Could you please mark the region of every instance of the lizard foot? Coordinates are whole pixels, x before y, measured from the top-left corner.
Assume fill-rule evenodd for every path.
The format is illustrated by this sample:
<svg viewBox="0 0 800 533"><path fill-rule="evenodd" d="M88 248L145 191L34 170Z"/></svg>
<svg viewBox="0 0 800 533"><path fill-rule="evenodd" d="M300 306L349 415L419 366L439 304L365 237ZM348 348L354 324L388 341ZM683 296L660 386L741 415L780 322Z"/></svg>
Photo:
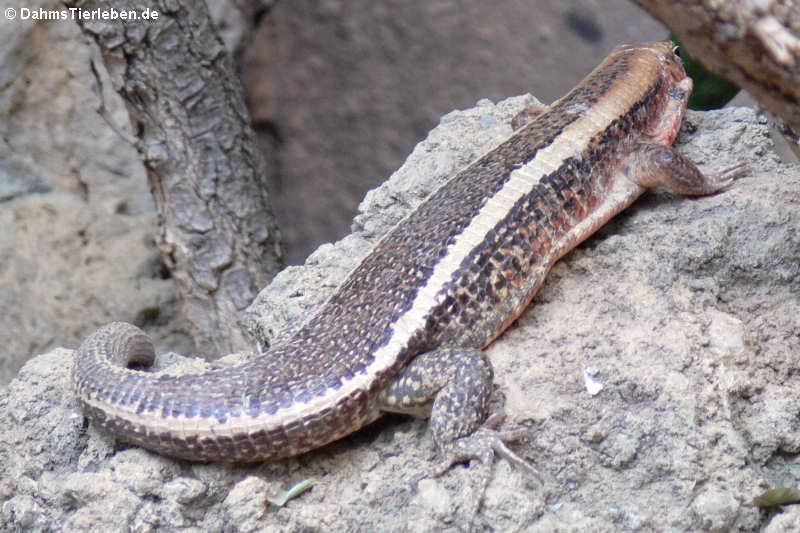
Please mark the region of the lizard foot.
<svg viewBox="0 0 800 533"><path fill-rule="evenodd" d="M478 469L478 483L475 494L474 500L468 514L468 523L472 523L476 517L491 478L493 461L496 456L503 458L516 467L521 469L534 478L541 485L541 479L537 471L525 460L508 447L507 443L516 442L529 436L531 432L525 429L507 430L503 431L496 429L504 417L498 413L491 416L483 426L477 429L471 434L440 445L440 451L444 458L433 470L418 477L416 482L426 478L433 478L440 477L452 468L455 464L476 459L479 464Z"/></svg>
<svg viewBox="0 0 800 533"><path fill-rule="evenodd" d="M541 483L539 476L529 464L506 446L507 442L517 441L530 434L528 430L503 431L496 429L503 417L497 414L491 416L482 424L488 410L492 386L492 369L483 352L475 348L455 347L442 347L417 355L397 378L387 385L378 395L377 403L382 410L424 417L429 415L431 434L443 461L434 470L416 478L414 486L422 479L441 476L455 464L476 459L480 466L477 491L472 503L469 518L471 524L476 515L491 477L491 468L496 454L531 474Z"/></svg>

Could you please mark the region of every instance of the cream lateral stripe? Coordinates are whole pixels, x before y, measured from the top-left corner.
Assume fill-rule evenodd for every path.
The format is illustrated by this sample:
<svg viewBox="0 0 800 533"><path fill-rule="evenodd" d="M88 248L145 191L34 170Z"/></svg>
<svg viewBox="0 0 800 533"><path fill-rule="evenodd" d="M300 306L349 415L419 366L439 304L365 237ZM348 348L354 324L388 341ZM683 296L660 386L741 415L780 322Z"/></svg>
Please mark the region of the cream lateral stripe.
<svg viewBox="0 0 800 533"><path fill-rule="evenodd" d="M608 123L618 116L619 110L614 108L613 103L607 100L598 103L590 109L586 114L594 114L599 116L603 122ZM622 86L620 90L628 97L627 91L625 86Z"/></svg>
<svg viewBox="0 0 800 533"><path fill-rule="evenodd" d="M225 433L232 435L234 425L237 433L264 429L268 431L283 427L290 422L309 417L309 413L322 411L340 399L350 397L355 391L367 389L377 373L386 372L396 361L396 357L408 344L415 333L423 328L429 312L437 304L437 296L465 258L485 239L486 233L507 216L509 207L531 192L541 179L555 170L568 158L580 154L579 147L587 146L591 138L607 127L610 121L620 116L633 100L630 90L620 90L636 76L629 71L616 80L613 88L608 90L576 120L570 124L547 146L537 151L535 157L521 167L512 171L506 183L492 196L447 249L447 253L435 267L426 284L419 289L410 309L395 322L388 342L374 353L374 360L365 371L344 382L339 389L328 388L323 395L313 397L307 403L297 402L270 415L229 417L222 424L213 417L201 418L172 417L168 415L163 419L174 421L170 426L158 424L158 431L177 433L200 437ZM87 404L111 415L144 427L159 423L152 418L100 401L93 397L83 399ZM598 216L590 222L583 221L581 226L598 223ZM566 240L562 238L557 249L562 250ZM573 229L567 237L576 235ZM607 214L600 210L600 218Z"/></svg>
<svg viewBox="0 0 800 533"><path fill-rule="evenodd" d="M572 147L561 142L563 136L578 146L586 146L594 135L604 130L611 119L602 120L604 116L594 117L593 106L581 117L566 127L550 145L538 151L535 157L525 165L513 171L506 183L484 206L449 248L448 252L436 266L426 285L421 288L409 311L400 317L393 330L391 342L376 352L375 367L382 361L389 359L395 343L400 347L406 345L410 338L410 333L400 340L399 332L411 332L423 328L428 312L435 307L437 295L469 253L485 239L485 232L477 228L494 228L508 213L508 208L530 192L541 179L560 166L566 159L574 154ZM614 110L613 118L620 116L631 96L612 102L612 97L607 94L594 105L599 105L610 113ZM549 173L544 167L552 168Z"/></svg>

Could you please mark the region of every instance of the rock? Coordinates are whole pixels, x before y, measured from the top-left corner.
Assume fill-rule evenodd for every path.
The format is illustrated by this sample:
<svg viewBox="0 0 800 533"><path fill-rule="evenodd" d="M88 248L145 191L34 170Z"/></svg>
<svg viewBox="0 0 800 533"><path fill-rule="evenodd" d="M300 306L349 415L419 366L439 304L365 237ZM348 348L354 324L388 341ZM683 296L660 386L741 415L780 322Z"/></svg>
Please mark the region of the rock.
<svg viewBox="0 0 800 533"><path fill-rule="evenodd" d="M777 514L763 530L763 533L791 533L797 530L797 524L800 523L800 510L796 506L786 507L784 512Z"/></svg>
<svg viewBox="0 0 800 533"><path fill-rule="evenodd" d="M740 505L730 489L711 485L704 488L697 496L692 503L692 510L696 514L703 531L720 532L730 531L732 525L736 517Z"/></svg>
<svg viewBox="0 0 800 533"><path fill-rule="evenodd" d="M770 150L764 121L747 109L730 109L706 114L689 113L678 146L707 169L745 161L752 171L724 193L691 200L663 191L651 192L558 263L532 307L487 351L495 369L495 407L505 407L505 427L526 426L532 437L514 447L538 468L541 484L498 459L475 529L548 531L560 526L598 530L753 531L769 526L770 518L748 502L776 479L785 479L796 466L800 352L800 246L799 171L779 164ZM457 528L472 502L476 468L458 466L417 490L412 481L435 465L436 456L424 422L389 416L353 435L302 456L275 463L240 466L192 464L162 457L118 442L86 425L70 390L69 374L74 352L59 348L30 361L0 398L0 464L0 531L66 530L223 531L235 526L282 531L331 530L434 531ZM350 236L313 254L305 267L289 268L261 293L247 315L250 329L265 340L273 340L322 300L385 229L412 207L441 179L509 133L508 119L530 99L522 97L447 115L390 180L364 200ZM319 480L312 488L280 508L260 503L267 486L289 487L311 476ZM603 390L592 396L584 389L583 369L591 367ZM176 372L206 363L177 359Z"/></svg>
<svg viewBox="0 0 800 533"><path fill-rule="evenodd" d="M226 523L233 527L237 531L257 531L258 522L264 515L268 506L267 499L272 491L268 483L256 476L248 476L233 487L222 503L223 508L227 515Z"/></svg>
<svg viewBox="0 0 800 533"><path fill-rule="evenodd" d="M51 349L58 343L76 347L91 330L108 321L119 319L150 325L157 336L160 350L191 350L193 345L187 335L182 333L178 292L172 280L167 276L153 238L156 215L152 212L126 215L98 212L74 194L55 191L49 193L23 196L1 204L0 224L5 230L0 232L0 294L4 307L0 321L0 383L8 382L29 355Z"/></svg>
<svg viewBox="0 0 800 533"><path fill-rule="evenodd" d="M49 192L51 188L26 162L10 154L4 154L0 153L0 202L28 194L35 193Z"/></svg>

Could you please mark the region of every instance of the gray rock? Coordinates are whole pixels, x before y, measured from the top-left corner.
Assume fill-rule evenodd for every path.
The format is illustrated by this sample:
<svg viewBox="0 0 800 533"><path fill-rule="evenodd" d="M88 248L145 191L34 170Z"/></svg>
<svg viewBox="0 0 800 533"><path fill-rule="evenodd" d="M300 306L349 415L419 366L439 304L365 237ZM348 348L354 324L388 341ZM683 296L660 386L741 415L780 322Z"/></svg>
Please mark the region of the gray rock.
<svg viewBox="0 0 800 533"><path fill-rule="evenodd" d="M731 490L726 487L721 487L712 485L706 487L697 495L692 503L692 510L697 516L703 531L722 532L729 531L737 515L739 504Z"/></svg>
<svg viewBox="0 0 800 533"><path fill-rule="evenodd" d="M28 194L34 193L49 192L51 188L27 163L10 154L0 154L0 202Z"/></svg>
<svg viewBox="0 0 800 533"><path fill-rule="evenodd" d="M651 192L559 263L529 310L487 351L495 369L495 404L506 411L505 427L526 426L532 437L514 447L537 467L542 485L499 459L476 525L479 531L550 531L565 524L577 530L755 531L770 524L749 501L777 479L791 479L798 448L800 337L800 248L799 171L779 164L770 150L764 121L747 109L731 109L707 114L689 113L679 141L680 148L706 168L721 168L744 160L752 171L727 192L691 200L664 191ZM0 464L0 531L70 530L225 531L237 526L258 531L350 530L419 531L457 530L474 494L474 470L461 465L415 490L412 480L432 467L436 457L424 422L392 416L326 447L286 461L248 466L188 464L119 443L85 424L68 384L73 351L58 348L29 362L0 398ZM436 182L508 133L507 120L527 99L519 98L448 115L388 182L365 198L352 235L311 255L306 266L285 271L258 297L246 320L256 335L272 341L322 300L385 229L421 200ZM275 486L289 487L314 475L318 484L281 508L261 503L261 494ZM584 390L584 369L591 367L604 389L594 396ZM178 372L207 364L180 359L170 370ZM776 522L773 531L787 530Z"/></svg>
<svg viewBox="0 0 800 533"><path fill-rule="evenodd" d="M792 533L797 530L797 524L800 523L800 509L796 506L791 506L786 508L783 512L775 516L763 530L763 533Z"/></svg>
<svg viewBox="0 0 800 533"><path fill-rule="evenodd" d="M193 345L181 329L180 309L177 289L171 279L163 275L164 268L154 242L155 213L113 214L98 212L74 194L54 191L46 194L28 195L3 203L0 214L0 280L0 296L4 310L0 315L0 384L8 382L31 353L40 353L61 344L76 347L91 330L108 321L119 319L150 325L157 336L160 349L190 349Z"/></svg>
<svg viewBox="0 0 800 533"><path fill-rule="evenodd" d="M226 523L233 527L237 531L253 531L257 530L259 520L264 516L268 504L266 500L271 491L268 483L256 476L248 476L238 483L232 488L223 502L222 506L227 515Z"/></svg>

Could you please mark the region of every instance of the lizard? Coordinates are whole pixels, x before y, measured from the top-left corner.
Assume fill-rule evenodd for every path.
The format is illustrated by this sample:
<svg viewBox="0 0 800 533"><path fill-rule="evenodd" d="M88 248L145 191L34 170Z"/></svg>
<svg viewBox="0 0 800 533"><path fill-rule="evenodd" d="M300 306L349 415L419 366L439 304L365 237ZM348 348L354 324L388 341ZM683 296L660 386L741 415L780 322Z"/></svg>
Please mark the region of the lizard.
<svg viewBox="0 0 800 533"><path fill-rule="evenodd" d="M74 391L85 413L95 424L124 440L163 454L194 461L250 462L281 459L315 449L361 428L388 411L430 418L429 426L442 460L441 473L455 462L478 458L485 468L479 495L484 492L495 452L535 474L530 465L504 444L519 437L520 432L498 430L493 422L485 423L491 394L492 368L482 351L525 311L554 263L653 186L665 186L685 195L708 195L727 188L742 171L741 164L707 175L672 147L693 88L670 41L617 46L582 82L550 106L532 107L518 116L512 135L449 178L377 242L332 295L285 340L249 362L196 375L166 376L133 370L125 366L151 364L156 354L149 336L133 325L113 321L94 332L80 345L72 376Z"/></svg>

